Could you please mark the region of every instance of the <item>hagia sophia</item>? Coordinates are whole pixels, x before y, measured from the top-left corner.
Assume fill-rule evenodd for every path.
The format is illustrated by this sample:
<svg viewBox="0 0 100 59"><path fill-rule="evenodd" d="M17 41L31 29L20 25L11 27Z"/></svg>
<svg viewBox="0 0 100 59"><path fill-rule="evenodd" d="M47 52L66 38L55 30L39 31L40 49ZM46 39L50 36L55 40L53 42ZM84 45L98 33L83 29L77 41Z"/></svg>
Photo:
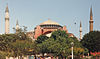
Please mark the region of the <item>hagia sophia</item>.
<svg viewBox="0 0 100 59"><path fill-rule="evenodd" d="M45 35L49 37L50 37L50 36L53 31L60 30L64 30L67 34L68 32L68 31L66 27L67 26L62 26L55 22L50 20L48 20L44 22L39 25L36 26L34 30L35 34L34 32L34 36L35 40L38 36L43 35ZM72 33L70 33L68 34L71 36L74 36L70 34Z"/></svg>
<svg viewBox="0 0 100 59"><path fill-rule="evenodd" d="M58 23L53 21L49 19L48 20L38 25L34 28L34 31L27 32L28 36L33 37L35 38L33 39L37 39L38 36L43 35L47 35L45 36L50 37L53 31L59 30L63 30L67 33L69 34L70 37L71 37L75 36L71 33L68 33L67 27L66 29L66 26L62 26L58 24ZM34 32L34 36L33 34Z"/></svg>
<svg viewBox="0 0 100 59"><path fill-rule="evenodd" d="M38 36L39 37L41 35L45 35L49 37L51 36L49 35L51 35L53 31L59 30L63 30L67 33L68 33L70 37L74 37L74 34L73 33L69 33L66 27L67 26L60 25L60 24L49 19L48 20L38 25L36 25L36 27L31 31L27 32L27 34L31 39L36 40ZM9 34L9 12L8 5L6 6L5 15L5 34ZM89 25L90 31L93 31L93 19L92 8L91 6L90 13L90 22L89 20L90 26ZM80 34L79 33L80 37L80 38L77 39L81 40L82 38L82 26L80 21L80 26L79 30ZM18 30L20 28L17 20L16 25L16 30Z"/></svg>

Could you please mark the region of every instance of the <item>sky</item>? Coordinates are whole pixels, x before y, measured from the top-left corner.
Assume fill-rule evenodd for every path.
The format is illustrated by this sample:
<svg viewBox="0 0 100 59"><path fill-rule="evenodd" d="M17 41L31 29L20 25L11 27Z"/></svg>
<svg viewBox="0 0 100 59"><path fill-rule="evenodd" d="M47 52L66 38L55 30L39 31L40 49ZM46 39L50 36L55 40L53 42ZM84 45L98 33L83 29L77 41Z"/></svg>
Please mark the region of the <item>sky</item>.
<svg viewBox="0 0 100 59"><path fill-rule="evenodd" d="M75 36L79 38L79 34L80 20L82 24L82 34L83 36L87 33L89 32L89 27L90 13L90 9L92 5L93 18L94 22L94 30L99 30L100 32L100 22L99 24L100 20L100 0L0 0L0 32L1 34L5 33L5 9L7 5L8 4L10 19L10 33L14 33L13 27L17 26L16 25L16 21L18 20L20 27L25 26L26 26L28 31L33 30L34 30L34 26L35 27L41 23L48 20L48 18L51 19L51 20L56 22L63 26L66 25L67 29L69 33L73 33Z"/></svg>

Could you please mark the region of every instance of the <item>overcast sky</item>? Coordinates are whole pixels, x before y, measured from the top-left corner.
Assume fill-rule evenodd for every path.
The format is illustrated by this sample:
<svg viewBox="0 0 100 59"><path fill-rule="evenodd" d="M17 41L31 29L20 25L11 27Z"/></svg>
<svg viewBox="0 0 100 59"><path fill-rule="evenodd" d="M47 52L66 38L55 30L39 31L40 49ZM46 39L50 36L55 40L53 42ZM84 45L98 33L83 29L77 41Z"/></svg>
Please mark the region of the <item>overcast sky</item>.
<svg viewBox="0 0 100 59"><path fill-rule="evenodd" d="M21 27L24 26L28 27L27 29L28 31L33 30L36 25L38 25L43 22L48 20L49 17L51 20L56 22L63 26L63 25L67 25L66 26L68 30L68 32L72 33L76 36L79 37L79 32L80 20L82 23L82 31L83 29L82 35L83 35L89 32L89 26L90 12L91 4L92 6L93 14L94 26L94 30L100 30L100 0L0 0L0 33L5 33L5 10L7 3L8 3L10 18L10 33L13 33L14 32L12 28L16 26L16 21L18 18L19 24Z"/></svg>

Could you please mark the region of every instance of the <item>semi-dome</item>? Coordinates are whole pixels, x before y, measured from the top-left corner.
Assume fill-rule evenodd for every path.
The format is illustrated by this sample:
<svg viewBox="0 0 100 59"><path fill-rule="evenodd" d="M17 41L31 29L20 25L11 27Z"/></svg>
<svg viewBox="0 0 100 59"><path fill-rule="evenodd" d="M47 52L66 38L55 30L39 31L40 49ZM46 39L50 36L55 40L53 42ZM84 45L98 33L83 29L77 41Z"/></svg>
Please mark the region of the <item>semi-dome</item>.
<svg viewBox="0 0 100 59"><path fill-rule="evenodd" d="M59 24L53 21L49 20L46 21L40 24L41 25L59 25Z"/></svg>

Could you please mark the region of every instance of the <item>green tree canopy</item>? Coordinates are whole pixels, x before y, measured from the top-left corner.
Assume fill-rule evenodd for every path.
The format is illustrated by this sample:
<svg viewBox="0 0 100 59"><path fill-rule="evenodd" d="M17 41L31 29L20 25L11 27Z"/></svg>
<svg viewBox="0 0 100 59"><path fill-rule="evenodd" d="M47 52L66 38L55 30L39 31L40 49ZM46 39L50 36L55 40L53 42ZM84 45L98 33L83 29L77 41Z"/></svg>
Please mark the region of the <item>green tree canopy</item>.
<svg viewBox="0 0 100 59"><path fill-rule="evenodd" d="M10 43L15 42L19 37L17 35L13 34L2 34L4 35L0 35L0 50L2 51L6 51L11 49L8 48L12 48L11 47Z"/></svg>
<svg viewBox="0 0 100 59"><path fill-rule="evenodd" d="M48 39L48 37L44 35L40 35L37 39L36 41L37 43L41 43L46 40Z"/></svg>
<svg viewBox="0 0 100 59"><path fill-rule="evenodd" d="M7 53L0 51L0 59L6 59L5 54Z"/></svg>
<svg viewBox="0 0 100 59"><path fill-rule="evenodd" d="M50 38L46 39L45 38L41 41L42 42L38 44L37 42L37 46L39 50L38 52L43 54L46 53L50 53L54 55L52 56L60 56L62 58L70 55L71 53L71 49L72 45L71 47L71 42L74 42L74 54L76 55L80 55L84 53L84 48L81 44L80 41L78 41L76 37L69 37L67 33L65 31L57 30L58 31L54 31L51 36Z"/></svg>
<svg viewBox="0 0 100 59"><path fill-rule="evenodd" d="M19 32L12 34L4 34L0 35L0 51L5 52L6 52L6 56L10 57L11 56L15 57L25 55L33 54L34 51L33 50L34 45L32 40L27 36L25 31L27 30L25 30L26 28L22 31L21 29ZM32 52L33 53L30 52L31 50Z"/></svg>
<svg viewBox="0 0 100 59"><path fill-rule="evenodd" d="M68 37L68 33L67 35L65 31L57 30L58 31L54 31L51 36L51 38L54 38L55 40L59 37L69 38Z"/></svg>
<svg viewBox="0 0 100 59"><path fill-rule="evenodd" d="M89 51L94 52L100 52L100 31L93 31L91 32L90 32L84 35L83 39L81 41L82 45L88 49Z"/></svg>

